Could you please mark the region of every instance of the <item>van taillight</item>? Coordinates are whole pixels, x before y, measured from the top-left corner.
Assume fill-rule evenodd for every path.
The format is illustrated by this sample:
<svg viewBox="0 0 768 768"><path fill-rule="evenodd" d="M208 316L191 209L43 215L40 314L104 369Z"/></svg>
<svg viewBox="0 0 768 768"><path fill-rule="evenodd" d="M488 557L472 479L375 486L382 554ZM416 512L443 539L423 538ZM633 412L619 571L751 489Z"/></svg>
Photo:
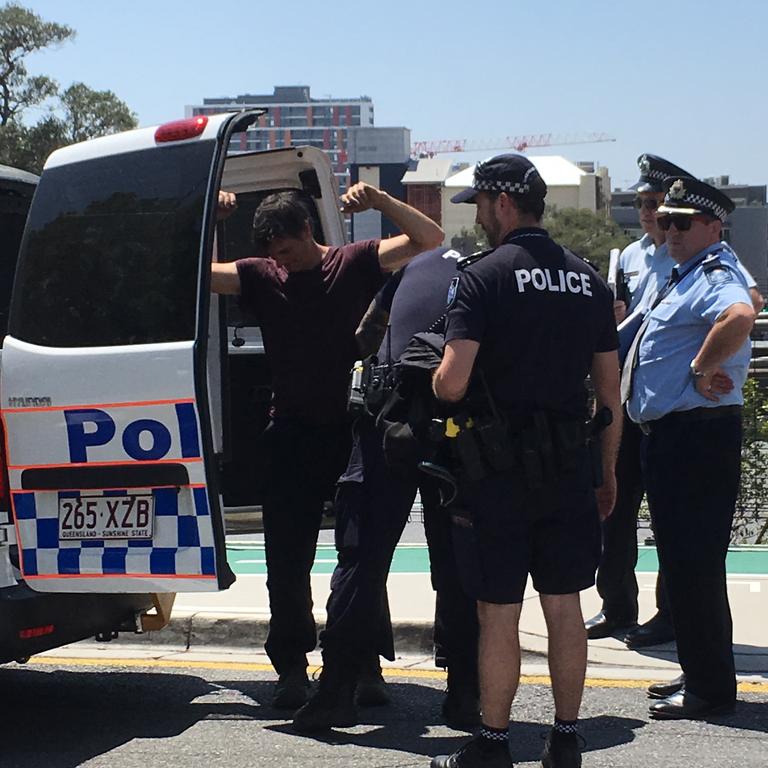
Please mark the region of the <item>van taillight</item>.
<svg viewBox="0 0 768 768"><path fill-rule="evenodd" d="M197 117L173 121L160 126L155 130L155 140L157 143L164 142L179 141L193 138L202 134L208 122L208 116L197 116Z"/></svg>
<svg viewBox="0 0 768 768"><path fill-rule="evenodd" d="M26 628L19 631L19 638L23 640L32 639L52 634L55 630L55 625L44 625L42 626Z"/></svg>

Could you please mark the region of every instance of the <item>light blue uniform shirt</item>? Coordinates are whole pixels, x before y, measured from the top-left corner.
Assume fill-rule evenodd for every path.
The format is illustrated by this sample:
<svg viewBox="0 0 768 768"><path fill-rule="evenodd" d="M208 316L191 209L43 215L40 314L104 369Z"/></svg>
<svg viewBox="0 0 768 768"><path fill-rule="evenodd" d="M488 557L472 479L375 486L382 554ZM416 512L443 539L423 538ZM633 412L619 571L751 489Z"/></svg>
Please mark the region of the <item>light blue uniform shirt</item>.
<svg viewBox="0 0 768 768"><path fill-rule="evenodd" d="M651 262L646 275L642 279L642 296L639 301L635 301L633 296L633 310L639 306L644 310L650 308L658 295L667 284L676 263L668 253L667 246L664 244L652 252ZM722 241L706 251L711 252L721 248L720 256L722 261L732 264L741 274L748 288L756 287L756 283L753 277L743 264L730 246Z"/></svg>
<svg viewBox="0 0 768 768"><path fill-rule="evenodd" d="M669 254L665 243L656 248L653 238L646 233L642 238L628 245L620 254L619 265L623 271L630 297L630 303L627 309L627 317L639 308L646 309L652 306L654 300L667 283L676 263ZM723 259L730 257L744 277L749 288L753 287L757 284L752 276L739 260L737 256L727 243L723 242L719 245L724 248Z"/></svg>
<svg viewBox="0 0 768 768"><path fill-rule="evenodd" d="M651 235L645 234L642 238L629 244L621 253L619 257L619 267L624 271L624 279L630 295L630 303L627 309L627 316L637 309L644 297L649 278L658 269L665 269L668 277L674 262L666 254L666 246L662 245L658 250ZM661 262L655 258L657 254L662 257ZM661 283L666 285L666 279Z"/></svg>
<svg viewBox="0 0 768 768"><path fill-rule="evenodd" d="M746 340L738 351L720 366L734 381L734 389L716 402L707 400L696 391L689 365L698 352L715 321L727 308L736 303L752 304L745 279L732 254L722 243L717 243L701 252L679 267L680 280L651 312L649 321L639 346L638 362L633 375L632 394L627 404L627 412L634 422L652 421L675 411L682 411L700 407L713 407L743 404L742 388L747 376L750 359L750 341Z"/></svg>

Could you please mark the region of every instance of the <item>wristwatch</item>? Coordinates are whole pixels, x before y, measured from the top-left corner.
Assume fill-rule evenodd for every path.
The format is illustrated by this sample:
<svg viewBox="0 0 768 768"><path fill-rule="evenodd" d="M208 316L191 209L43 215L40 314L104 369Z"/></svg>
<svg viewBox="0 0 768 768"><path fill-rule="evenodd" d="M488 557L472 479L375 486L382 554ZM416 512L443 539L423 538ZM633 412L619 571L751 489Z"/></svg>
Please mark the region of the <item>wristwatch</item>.
<svg viewBox="0 0 768 768"><path fill-rule="evenodd" d="M707 375L705 372L701 371L696 368L695 360L692 360L690 364L689 370L691 375L694 380L698 380L706 377Z"/></svg>

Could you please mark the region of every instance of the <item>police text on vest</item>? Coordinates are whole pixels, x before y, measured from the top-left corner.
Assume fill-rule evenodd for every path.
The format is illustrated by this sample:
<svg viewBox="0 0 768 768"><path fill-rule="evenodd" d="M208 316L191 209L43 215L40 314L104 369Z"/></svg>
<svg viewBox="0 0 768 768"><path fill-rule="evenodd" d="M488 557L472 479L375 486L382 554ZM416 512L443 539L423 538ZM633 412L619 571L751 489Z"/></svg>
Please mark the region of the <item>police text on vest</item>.
<svg viewBox="0 0 768 768"><path fill-rule="evenodd" d="M536 268L532 270L522 269L515 270L515 274L518 291L523 294L529 285L539 291L581 293L586 296L592 296L591 284L589 275L572 271L565 271L561 270L553 271L546 269Z"/></svg>

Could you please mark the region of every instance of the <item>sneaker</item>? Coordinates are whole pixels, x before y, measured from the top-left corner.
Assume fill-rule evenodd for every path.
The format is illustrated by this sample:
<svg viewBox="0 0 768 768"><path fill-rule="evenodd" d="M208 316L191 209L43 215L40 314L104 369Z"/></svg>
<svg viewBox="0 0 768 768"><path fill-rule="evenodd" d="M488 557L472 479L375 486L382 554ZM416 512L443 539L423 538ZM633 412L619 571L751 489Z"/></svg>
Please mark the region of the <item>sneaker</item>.
<svg viewBox="0 0 768 768"><path fill-rule="evenodd" d="M480 744L481 738L475 737L460 748L454 754L434 757L431 762L430 768L514 768L507 743L491 744L489 748Z"/></svg>
<svg viewBox="0 0 768 768"><path fill-rule="evenodd" d="M577 733L564 734L552 729L547 736L541 759L543 768L581 768L582 763L581 754L581 748L584 742L583 738Z"/></svg>
<svg viewBox="0 0 768 768"><path fill-rule="evenodd" d="M375 670L365 670L360 672L357 678L355 696L355 701L358 706L365 707L374 707L387 705L392 701L380 668Z"/></svg>
<svg viewBox="0 0 768 768"><path fill-rule="evenodd" d="M352 727L358 724L358 718L354 700L355 690L354 678L344 674L329 674L325 669L321 675L317 693L295 713L292 725L294 730L300 733L309 733L328 730L335 727Z"/></svg>
<svg viewBox="0 0 768 768"><path fill-rule="evenodd" d="M309 696L310 686L305 667L291 668L280 674L279 679L275 686L272 702L272 706L279 709L290 709L295 710L305 704Z"/></svg>

